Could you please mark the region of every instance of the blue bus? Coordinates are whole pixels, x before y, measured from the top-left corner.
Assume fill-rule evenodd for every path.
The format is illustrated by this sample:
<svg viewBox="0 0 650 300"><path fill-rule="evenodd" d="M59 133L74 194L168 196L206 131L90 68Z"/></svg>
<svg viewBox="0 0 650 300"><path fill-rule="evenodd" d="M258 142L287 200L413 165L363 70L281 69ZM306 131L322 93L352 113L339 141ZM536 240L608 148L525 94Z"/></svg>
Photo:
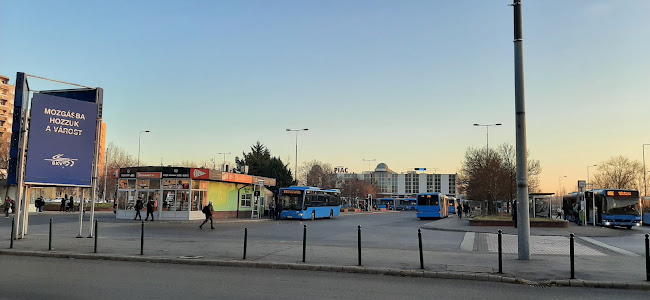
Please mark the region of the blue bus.
<svg viewBox="0 0 650 300"><path fill-rule="evenodd" d="M643 204L643 225L648 225L648 222L650 222L650 197L643 197L643 202L640 204Z"/></svg>
<svg viewBox="0 0 650 300"><path fill-rule="evenodd" d="M448 201L449 213L452 214L456 214L456 207L457 203L456 202L456 198L452 197L448 197Z"/></svg>
<svg viewBox="0 0 650 300"><path fill-rule="evenodd" d="M440 219L448 216L449 209L448 208L448 199L446 195L439 193L421 193L416 196L417 205L416 209L417 213L417 217L421 219L432 218Z"/></svg>
<svg viewBox="0 0 650 300"><path fill-rule="evenodd" d="M587 208L587 220L591 223L595 222L596 224L609 227L620 226L630 229L634 227L642 225L642 214L640 196L639 191L635 190L615 189L596 189L585 192L585 200ZM594 214L593 206L594 201L596 209ZM595 220L591 217L595 214Z"/></svg>
<svg viewBox="0 0 650 300"><path fill-rule="evenodd" d="M394 199L392 198L379 198L379 203L378 207L381 209L394 209L395 204L394 203Z"/></svg>
<svg viewBox="0 0 650 300"><path fill-rule="evenodd" d="M411 210L415 211L417 207L417 203L416 198L407 198L405 200L407 204L406 208L407 210Z"/></svg>
<svg viewBox="0 0 650 300"><path fill-rule="evenodd" d="M309 219L313 220L317 218L332 218L340 215L341 204L340 197L340 191L337 189L321 189L316 187L296 186L292 186L288 188L281 188L279 192L279 200L282 204L283 209L280 215L280 219Z"/></svg>

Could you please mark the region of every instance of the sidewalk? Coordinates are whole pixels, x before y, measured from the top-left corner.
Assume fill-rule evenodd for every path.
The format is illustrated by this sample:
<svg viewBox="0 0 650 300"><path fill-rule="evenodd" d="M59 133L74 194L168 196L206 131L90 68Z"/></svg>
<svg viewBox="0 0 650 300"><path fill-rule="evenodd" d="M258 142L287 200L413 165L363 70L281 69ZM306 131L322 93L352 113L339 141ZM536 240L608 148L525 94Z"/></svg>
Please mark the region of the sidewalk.
<svg viewBox="0 0 650 300"><path fill-rule="evenodd" d="M531 227L530 232L531 236L569 236L572 232L575 236L594 237L625 236L633 234L650 233L650 228L647 226L630 230L622 228L603 228L599 226L588 225L580 226L570 222L568 228L551 228ZM422 228L447 231L488 233L497 233L499 229L505 234L512 234L516 235L519 229L509 226L505 227L497 226L470 226L467 218L458 219L456 215L450 215L450 217L425 224Z"/></svg>
<svg viewBox="0 0 650 300"><path fill-rule="evenodd" d="M338 233L334 237L339 243L321 241L311 235L307 237L306 260L302 263L302 240L300 235L288 240L269 239L260 233L263 227L281 225L277 223L246 220L214 230L198 230L196 222L189 222L180 226L164 222L147 222L144 243L144 255L140 256L140 222L125 222L118 220L111 222L107 221L99 224L98 254L93 253L94 239L86 238L75 238L76 222L57 223L53 241L53 251L48 251L48 224L30 225L30 233L25 239L15 240L13 249L9 249L10 240L5 238L0 239L0 255L24 255L175 263L223 265L249 267L304 269L311 270L444 278L498 281L512 283L592 286L643 289L650 289L650 283L645 282L645 270L644 257L616 255L595 255L578 251L575 264L577 280L569 281L570 273L569 257L563 253L552 255L533 255L531 261L518 261L516 254L504 253L503 258L503 274L498 274L498 254L485 251L436 251L435 246L427 243L423 255L425 269L421 271L417 239L408 249L396 249L389 238L381 243L362 243L362 266L358 267L357 244L357 235L355 231ZM243 227L248 227L247 255L243 260ZM0 237L8 237L10 229L3 225L0 229ZM364 237L374 234L371 227L364 227ZM177 230L172 236L168 231L171 225ZM290 224L298 228L302 227L298 222ZM469 233L481 239L480 234Z"/></svg>

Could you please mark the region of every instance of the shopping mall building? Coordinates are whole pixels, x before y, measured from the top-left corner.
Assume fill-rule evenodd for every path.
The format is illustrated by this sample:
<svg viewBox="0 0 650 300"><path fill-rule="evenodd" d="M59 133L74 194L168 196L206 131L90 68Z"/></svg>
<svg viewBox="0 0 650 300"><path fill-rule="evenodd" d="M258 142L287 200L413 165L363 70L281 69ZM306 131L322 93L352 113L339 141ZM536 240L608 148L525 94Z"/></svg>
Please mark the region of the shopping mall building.
<svg viewBox="0 0 650 300"><path fill-rule="evenodd" d="M404 173L398 173L389 169L385 163L381 163L371 172L364 172L363 174L347 173L338 173L337 176L340 182L348 179L371 180L376 183L379 188L378 198L407 198L412 197L420 193L437 192L452 196L459 195L457 185L457 174L441 174L411 171Z"/></svg>
<svg viewBox="0 0 650 300"><path fill-rule="evenodd" d="M250 218L262 214L266 205L266 199L272 199L273 193L269 188L275 187L276 179L244 174L239 174L201 168L165 167L151 166L147 167L131 167L112 170L110 175L118 180L117 205L116 217L122 219L133 219L135 215L134 207L138 199L142 200L144 208L141 214L146 217L146 202L154 201L155 211L154 215L156 220L194 220L206 218L201 210L211 200L213 204L215 218Z"/></svg>

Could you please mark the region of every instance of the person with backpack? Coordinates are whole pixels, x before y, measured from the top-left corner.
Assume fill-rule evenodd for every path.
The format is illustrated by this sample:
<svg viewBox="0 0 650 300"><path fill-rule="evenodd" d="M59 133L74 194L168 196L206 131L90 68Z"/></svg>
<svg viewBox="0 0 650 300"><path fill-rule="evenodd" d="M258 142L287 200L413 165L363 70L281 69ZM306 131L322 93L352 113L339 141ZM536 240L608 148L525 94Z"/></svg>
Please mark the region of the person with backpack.
<svg viewBox="0 0 650 300"><path fill-rule="evenodd" d="M151 215L151 221L154 221L154 217L155 203L153 199L150 199L147 203L147 214L145 220L146 221L148 221L149 216Z"/></svg>
<svg viewBox="0 0 650 300"><path fill-rule="evenodd" d="M202 210L202 211L205 215L206 219L204 221L199 227L201 230L202 228L202 226L209 220L211 224L211 229L215 229L213 225L213 220L212 216L214 211L212 203L212 201L209 201L208 205L204 206Z"/></svg>
<svg viewBox="0 0 650 300"><path fill-rule="evenodd" d="M35 204L36 209L37 207L37 213L39 213L39 214L43 212L43 208L45 204L45 203L42 197L40 196L36 199Z"/></svg>
<svg viewBox="0 0 650 300"><path fill-rule="evenodd" d="M140 212L143 207L143 203L141 199L138 199L135 204L135 208L134 206L136 213L134 219L135 221L138 217L140 221L141 220L141 216Z"/></svg>
<svg viewBox="0 0 650 300"><path fill-rule="evenodd" d="M279 200L277 203L275 211L276 214L275 219L280 221L283 208L282 200Z"/></svg>

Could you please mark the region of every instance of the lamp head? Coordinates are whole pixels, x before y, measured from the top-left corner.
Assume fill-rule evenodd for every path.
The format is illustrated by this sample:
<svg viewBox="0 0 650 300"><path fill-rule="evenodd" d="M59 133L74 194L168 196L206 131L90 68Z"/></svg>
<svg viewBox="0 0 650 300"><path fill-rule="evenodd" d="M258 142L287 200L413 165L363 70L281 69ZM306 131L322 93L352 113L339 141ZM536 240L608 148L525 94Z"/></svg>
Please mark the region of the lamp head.
<svg viewBox="0 0 650 300"><path fill-rule="evenodd" d="M501 126L503 124L500 123L498 123L494 125L498 126Z"/></svg>
<svg viewBox="0 0 650 300"><path fill-rule="evenodd" d="M476 123L474 124L472 125L474 126L480 126L480 125Z"/></svg>

